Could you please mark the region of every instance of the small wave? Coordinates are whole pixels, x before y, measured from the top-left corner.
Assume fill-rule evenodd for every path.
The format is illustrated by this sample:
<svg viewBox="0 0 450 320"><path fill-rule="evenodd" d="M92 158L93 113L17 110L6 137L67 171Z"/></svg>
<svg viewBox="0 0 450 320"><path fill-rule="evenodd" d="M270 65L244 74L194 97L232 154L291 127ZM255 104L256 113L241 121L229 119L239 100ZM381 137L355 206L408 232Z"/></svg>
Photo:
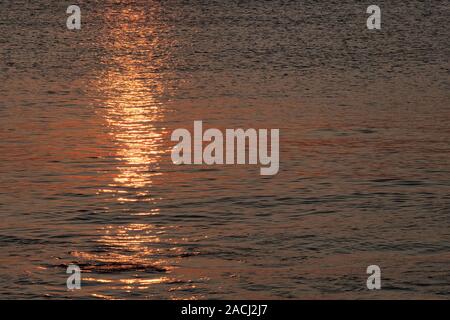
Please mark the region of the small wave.
<svg viewBox="0 0 450 320"><path fill-rule="evenodd" d="M142 263L128 263L118 262L96 263L81 263L73 262L73 264L78 265L83 272L106 273L127 272L131 271L154 272L167 272L166 268L158 266L152 264ZM61 264L57 267L63 268L67 268L69 264Z"/></svg>

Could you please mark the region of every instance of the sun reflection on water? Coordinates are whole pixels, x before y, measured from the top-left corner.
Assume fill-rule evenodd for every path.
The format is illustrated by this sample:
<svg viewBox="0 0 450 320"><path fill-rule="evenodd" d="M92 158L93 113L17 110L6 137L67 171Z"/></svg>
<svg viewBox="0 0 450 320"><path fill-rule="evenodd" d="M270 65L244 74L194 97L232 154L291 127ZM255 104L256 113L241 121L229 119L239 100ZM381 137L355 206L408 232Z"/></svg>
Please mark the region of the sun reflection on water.
<svg viewBox="0 0 450 320"><path fill-rule="evenodd" d="M121 162L117 167L119 174L115 177L110 189L102 190L105 192L118 189L122 191L119 195L119 201L141 201L149 196L148 187L152 185L152 177L162 174L158 171L162 142L162 134L154 125L162 120L163 116L162 106L154 98L157 93L147 88L144 80L138 78L133 66L127 70L127 74L114 74L102 79L107 85L110 96L105 102L104 118L117 146L116 151L116 158Z"/></svg>
<svg viewBox="0 0 450 320"><path fill-rule="evenodd" d="M163 150L163 130L162 126L165 110L160 98L164 89L158 70L164 66L163 60L155 58L155 49L160 39L158 32L164 26L148 19L149 9L144 10L134 5L120 8L122 10L110 9L105 12L105 24L110 26L105 33L106 55L102 58L103 71L97 76L93 86L97 96L100 107L97 111L105 121L107 129L115 144L114 155L118 162L117 167L118 173L108 187L99 191L103 193L110 193L116 195L119 202L132 202L151 201L155 200L149 191L155 176L161 175L159 164ZM156 12L160 6L153 4L151 9Z"/></svg>
<svg viewBox="0 0 450 320"><path fill-rule="evenodd" d="M118 204L117 208L111 207L111 224L98 228L99 237L93 249L89 252L73 252L83 271L90 274L84 281L102 287L102 293L95 289L91 296L104 299L117 298L113 291L130 292L148 289L152 286L175 283L179 283L169 276L177 259L182 256L184 250L179 245L179 240L172 238L168 233L174 226L164 226L146 223L147 218L161 214L157 205L159 198L151 193L155 177L161 176L160 165L161 155L164 151L163 134L164 106L159 99L163 90L163 85L154 70L160 61L149 62L152 56L154 39L146 41L148 33L154 35L155 31L146 23L142 24L144 12L128 9L120 14L120 22L114 21L114 28L109 29L107 50L111 52L103 72L97 76L92 85L97 100L96 111L104 121L105 129L113 143L112 152L116 166L116 173L108 185L99 189L98 194L114 197ZM127 224L113 224L117 212L123 218L124 210L128 215ZM107 19L117 19L117 13L107 14Z"/></svg>

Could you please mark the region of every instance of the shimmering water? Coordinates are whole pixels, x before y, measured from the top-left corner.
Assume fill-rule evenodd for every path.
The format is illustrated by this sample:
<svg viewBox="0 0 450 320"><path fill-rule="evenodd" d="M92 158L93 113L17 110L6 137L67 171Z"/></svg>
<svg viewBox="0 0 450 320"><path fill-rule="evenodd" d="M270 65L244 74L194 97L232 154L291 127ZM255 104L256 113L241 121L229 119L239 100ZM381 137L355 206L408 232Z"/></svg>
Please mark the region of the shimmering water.
<svg viewBox="0 0 450 320"><path fill-rule="evenodd" d="M376 1L383 11L382 31L366 30L366 1L150 1L77 1L82 10L82 29L76 33L65 28L67 2L18 0L0 2L0 298L213 299L224 298L449 298L450 294L450 132L449 35L450 7L447 1ZM280 173L274 177L261 177L257 166L174 166L170 159L170 133L176 128L192 128L193 120L202 120L207 128L280 128ZM66 290L66 265L76 262L82 269L82 290ZM374 264L382 268L382 291L371 292L366 289L366 266Z"/></svg>

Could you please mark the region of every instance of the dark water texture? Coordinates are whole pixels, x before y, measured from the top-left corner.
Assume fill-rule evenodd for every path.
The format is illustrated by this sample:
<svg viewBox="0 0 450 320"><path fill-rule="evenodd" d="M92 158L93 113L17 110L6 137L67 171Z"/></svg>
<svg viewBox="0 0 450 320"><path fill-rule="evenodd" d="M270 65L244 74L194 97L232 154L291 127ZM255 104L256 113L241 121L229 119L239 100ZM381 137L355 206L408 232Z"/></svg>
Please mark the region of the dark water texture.
<svg viewBox="0 0 450 320"><path fill-rule="evenodd" d="M375 1L382 9L382 31L368 31L366 25L368 1L91 1L78 1L82 14L82 30L70 32L65 26L69 2L20 1L1 1L0 7L0 298L202 299L207 298L448 298L450 294L450 217L449 36L450 6L448 1ZM280 128L280 173L274 177L261 177L257 166L174 166L170 159L170 133L176 128L192 128L193 120L203 120L205 128ZM82 290L67 291L65 267L72 262L82 267ZM366 267L374 263L382 268L382 291L371 292L366 289Z"/></svg>

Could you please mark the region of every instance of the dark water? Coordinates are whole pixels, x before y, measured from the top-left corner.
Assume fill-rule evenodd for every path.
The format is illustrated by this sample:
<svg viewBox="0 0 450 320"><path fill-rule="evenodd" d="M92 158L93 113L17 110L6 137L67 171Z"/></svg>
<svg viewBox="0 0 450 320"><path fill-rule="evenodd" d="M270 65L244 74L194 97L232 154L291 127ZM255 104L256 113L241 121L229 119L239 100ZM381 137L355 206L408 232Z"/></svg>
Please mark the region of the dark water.
<svg viewBox="0 0 450 320"><path fill-rule="evenodd" d="M448 1L375 1L382 9L382 31L368 31L366 25L368 1L101 1L77 1L82 11L82 30L66 30L66 9L70 2L1 1L0 12L0 298L146 298L151 299L258 298L449 298L450 294L450 133L449 36L450 6ZM170 133L176 128L192 128L193 120L203 120L205 128L280 128L280 173L274 177L261 177L257 166L174 166L170 159ZM66 287L66 265L76 263L82 268L82 290L68 291ZM382 291L366 290L366 267L373 264L382 267Z"/></svg>

